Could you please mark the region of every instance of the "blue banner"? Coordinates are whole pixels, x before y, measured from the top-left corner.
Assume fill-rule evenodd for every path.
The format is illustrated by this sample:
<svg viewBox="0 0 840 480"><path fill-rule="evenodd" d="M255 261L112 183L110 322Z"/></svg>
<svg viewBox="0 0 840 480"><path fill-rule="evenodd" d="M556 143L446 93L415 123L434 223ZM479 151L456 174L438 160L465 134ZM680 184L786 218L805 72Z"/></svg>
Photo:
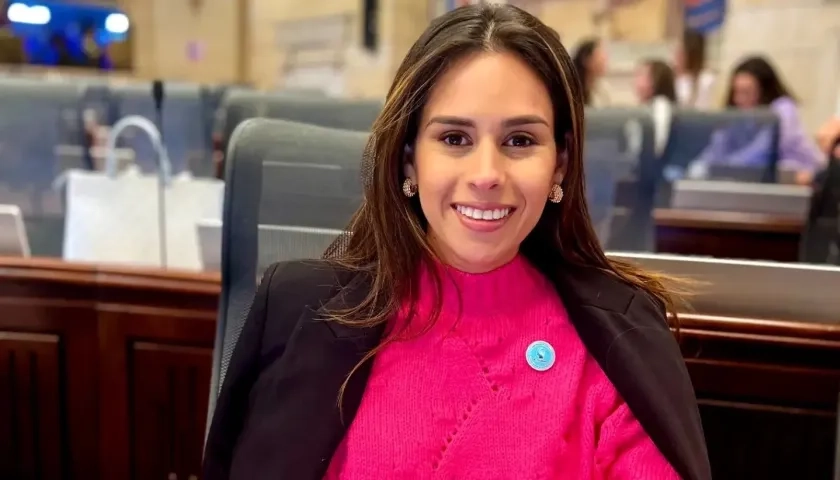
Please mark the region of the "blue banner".
<svg viewBox="0 0 840 480"><path fill-rule="evenodd" d="M685 15L684 19L685 27L696 32L706 34L716 31L721 27L725 19L726 9L726 0L685 0Z"/></svg>

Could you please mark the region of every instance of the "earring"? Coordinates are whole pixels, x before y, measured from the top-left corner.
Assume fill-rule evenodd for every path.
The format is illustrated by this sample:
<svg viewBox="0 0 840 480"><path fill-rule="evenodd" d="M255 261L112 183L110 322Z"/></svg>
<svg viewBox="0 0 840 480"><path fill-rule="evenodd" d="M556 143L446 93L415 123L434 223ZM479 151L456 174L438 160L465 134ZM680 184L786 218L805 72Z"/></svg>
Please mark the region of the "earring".
<svg viewBox="0 0 840 480"><path fill-rule="evenodd" d="M403 193L406 197L410 198L416 195L417 191L417 185L408 178L406 178L403 183L402 188Z"/></svg>
<svg viewBox="0 0 840 480"><path fill-rule="evenodd" d="M552 185L548 198L549 201L553 203L560 203L563 197L564 193L562 187L556 183Z"/></svg>

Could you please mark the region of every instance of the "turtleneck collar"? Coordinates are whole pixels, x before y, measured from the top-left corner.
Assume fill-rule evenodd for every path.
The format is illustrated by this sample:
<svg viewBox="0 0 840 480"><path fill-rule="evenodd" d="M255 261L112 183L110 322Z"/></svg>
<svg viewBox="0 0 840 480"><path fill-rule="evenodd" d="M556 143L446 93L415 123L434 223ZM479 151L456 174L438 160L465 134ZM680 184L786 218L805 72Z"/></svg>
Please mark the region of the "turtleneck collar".
<svg viewBox="0 0 840 480"><path fill-rule="evenodd" d="M468 273L440 263L421 268L417 303L414 309L418 319L426 317L434 310L438 298L435 277L436 273L440 283L440 315L438 320L447 325L447 320L458 321L473 319L484 319L500 315L514 315L531 301L542 297L548 292L554 292L550 282L520 254L506 264L486 273ZM403 315L407 314L411 305L404 305Z"/></svg>

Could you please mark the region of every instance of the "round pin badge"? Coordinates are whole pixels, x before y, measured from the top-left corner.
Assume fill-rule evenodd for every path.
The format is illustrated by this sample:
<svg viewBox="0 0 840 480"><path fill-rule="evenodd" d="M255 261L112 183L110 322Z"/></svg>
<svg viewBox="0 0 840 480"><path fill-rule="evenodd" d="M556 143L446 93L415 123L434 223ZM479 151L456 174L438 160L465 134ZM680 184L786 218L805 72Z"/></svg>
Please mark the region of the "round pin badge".
<svg viewBox="0 0 840 480"><path fill-rule="evenodd" d="M556 358L554 349L549 343L540 340L532 343L526 348L526 359L529 366L535 370L540 372L548 370L554 365Z"/></svg>

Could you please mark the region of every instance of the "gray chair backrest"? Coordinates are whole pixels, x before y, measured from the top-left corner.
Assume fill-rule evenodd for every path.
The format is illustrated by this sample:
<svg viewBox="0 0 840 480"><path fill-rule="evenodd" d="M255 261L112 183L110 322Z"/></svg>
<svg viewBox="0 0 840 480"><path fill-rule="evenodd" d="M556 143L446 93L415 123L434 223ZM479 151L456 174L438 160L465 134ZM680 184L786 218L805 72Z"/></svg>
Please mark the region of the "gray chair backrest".
<svg viewBox="0 0 840 480"><path fill-rule="evenodd" d="M756 169L755 181L775 181L775 172L778 159L778 133L779 119L772 110L767 108L748 111L739 110L707 111L676 109L672 115L671 133L662 158L666 169L676 171L683 170L707 149L716 133L724 135L737 132L742 135L758 134L766 131L771 139L766 149L764 165ZM740 178L730 178L734 180L744 181L743 174L737 174ZM713 178L721 181L728 178Z"/></svg>
<svg viewBox="0 0 840 480"><path fill-rule="evenodd" d="M52 182L66 168L85 168L83 152L84 136L81 119L81 105L84 89L82 85L68 82L51 82L35 79L13 78L0 78L0 203L18 205L25 221L33 256L61 256L64 208L60 193L52 189ZM63 156L61 145L75 151Z"/></svg>
<svg viewBox="0 0 840 480"><path fill-rule="evenodd" d="M651 217L655 193L655 185L659 176L659 159L656 154L653 116L648 108L610 108L606 109L587 109L585 115L584 169L588 205L592 219L604 248L623 251L649 251L653 249L653 225Z"/></svg>
<svg viewBox="0 0 840 480"><path fill-rule="evenodd" d="M161 131L174 172L189 170L200 176L210 176L213 170L210 139L206 135L206 127L202 120L205 114L201 87L195 84L166 83L163 103ZM110 87L115 109L115 120L130 115L141 115L157 124L157 117L150 83L141 83ZM150 140L138 130L130 129L125 131L121 138L120 145L135 149L137 163L145 171L153 171L157 168L153 149Z"/></svg>
<svg viewBox="0 0 840 480"><path fill-rule="evenodd" d="M351 100L312 96L308 97L297 95L293 96L276 96L268 98L266 113L266 117L281 119L327 127L359 131L369 131L373 123L381 111L383 104L381 100Z"/></svg>
<svg viewBox="0 0 840 480"><path fill-rule="evenodd" d="M286 258L287 252L276 251L290 245L299 245L302 238L313 239L320 234L326 235L323 245L334 238L335 230L342 229L361 200L359 170L368 133L325 128L280 120L252 119L243 123L236 129L229 145L225 172L226 184L223 218L221 271L222 285L210 397L210 419L217 394L224 380L225 372L255 292L257 279L270 258ZM279 224L294 227L277 236L266 235L266 226Z"/></svg>
<svg viewBox="0 0 840 480"><path fill-rule="evenodd" d="M231 89L226 94L222 101L218 114L214 134L219 138L222 148L226 148L232 133L239 124L250 118L274 118L334 128L362 131L368 131L382 107L381 100L351 100L331 98L315 92L287 91L264 92L240 89Z"/></svg>

